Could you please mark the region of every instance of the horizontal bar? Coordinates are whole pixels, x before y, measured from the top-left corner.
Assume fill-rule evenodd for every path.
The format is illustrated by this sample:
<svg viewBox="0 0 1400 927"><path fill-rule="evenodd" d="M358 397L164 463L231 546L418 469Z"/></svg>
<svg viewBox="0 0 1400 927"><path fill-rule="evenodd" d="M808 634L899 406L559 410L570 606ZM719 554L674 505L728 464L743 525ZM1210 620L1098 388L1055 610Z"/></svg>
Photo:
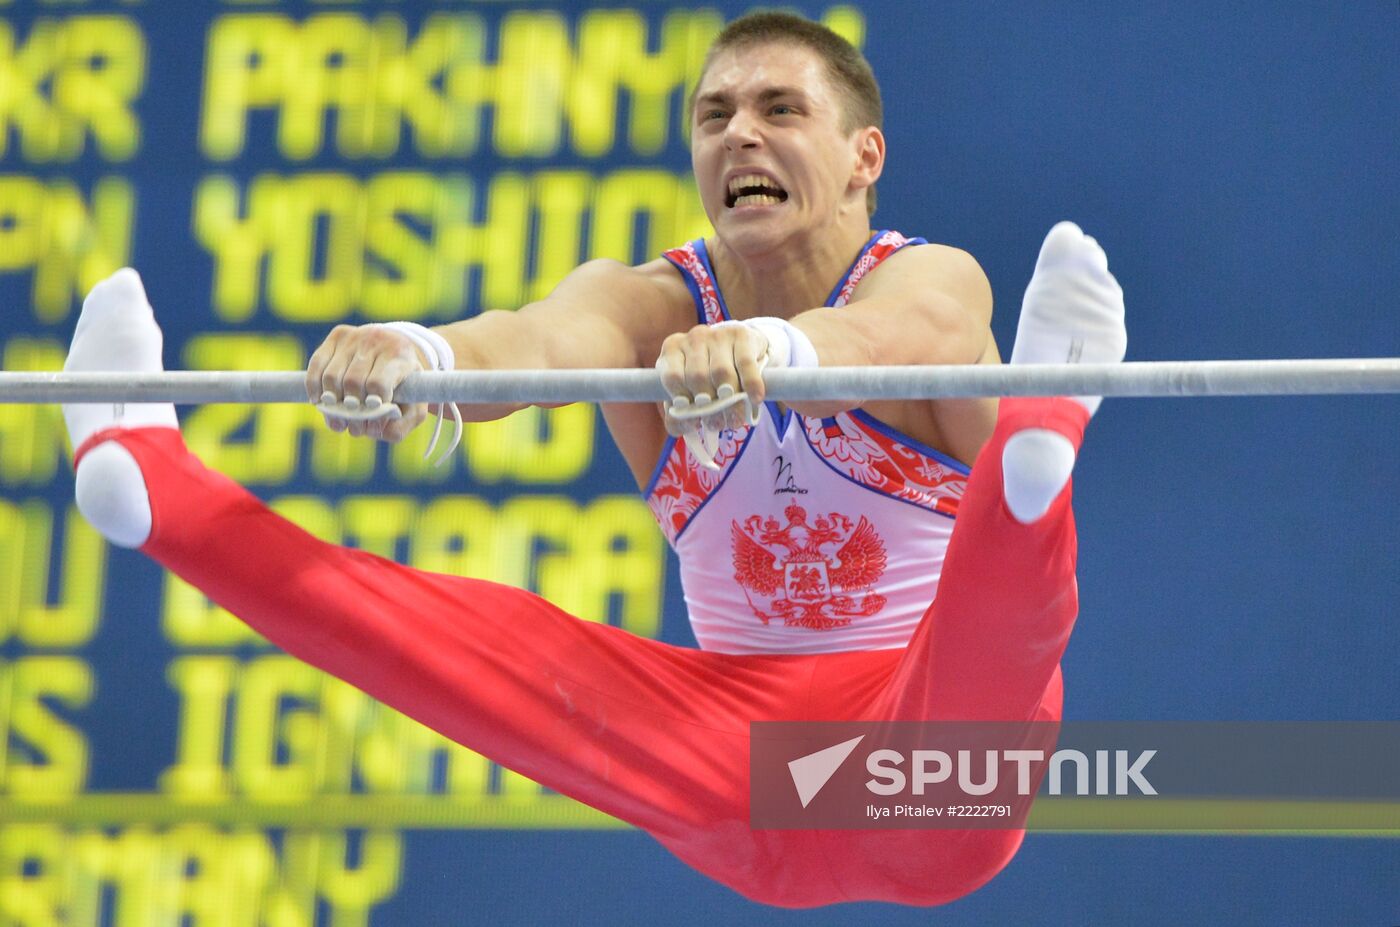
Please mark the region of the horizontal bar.
<svg viewBox="0 0 1400 927"><path fill-rule="evenodd" d="M1114 397L1178 397L1400 393L1400 358L1141 362L1116 364L1048 365L888 366L772 370L764 374L770 400L785 401L965 398L969 397L1087 395ZM183 404L307 402L302 372L175 372L143 373L0 373L0 403L102 403L171 402ZM651 369L575 370L456 371L412 374L395 393L396 401L481 403L653 402L667 399L657 372Z"/></svg>

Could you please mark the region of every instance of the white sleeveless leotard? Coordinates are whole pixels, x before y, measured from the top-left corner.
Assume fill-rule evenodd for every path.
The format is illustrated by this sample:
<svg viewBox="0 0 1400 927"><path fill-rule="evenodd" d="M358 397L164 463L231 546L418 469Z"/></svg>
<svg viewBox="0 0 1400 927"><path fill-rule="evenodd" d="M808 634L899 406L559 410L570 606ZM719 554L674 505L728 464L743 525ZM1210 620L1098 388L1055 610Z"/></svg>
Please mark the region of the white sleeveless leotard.
<svg viewBox="0 0 1400 927"><path fill-rule="evenodd" d="M683 591L694 633L701 648L728 653L817 653L904 647L935 595L948 542L969 468L899 433L859 409L819 419L784 412L769 402L759 425L721 433L717 472L701 466L680 441L669 439L644 496L679 559ZM729 318L702 240L664 253L682 274L695 297L699 321L710 325ZM875 235L825 303L841 308L864 275L900 248L925 242L885 230Z"/></svg>

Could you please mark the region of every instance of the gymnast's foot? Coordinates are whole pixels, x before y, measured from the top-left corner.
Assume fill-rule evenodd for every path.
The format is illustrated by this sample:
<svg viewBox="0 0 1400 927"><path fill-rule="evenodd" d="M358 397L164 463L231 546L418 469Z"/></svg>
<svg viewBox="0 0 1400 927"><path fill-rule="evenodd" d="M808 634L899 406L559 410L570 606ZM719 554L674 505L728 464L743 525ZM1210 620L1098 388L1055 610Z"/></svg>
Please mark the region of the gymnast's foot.
<svg viewBox="0 0 1400 927"><path fill-rule="evenodd" d="M96 285L84 302L64 368L65 372L110 371L149 373L163 370L161 354L163 339L137 272L124 268ZM134 457L117 442L106 441L88 449L78 465L75 490L77 506L88 521L109 541L123 547L140 547L150 535L152 519L146 482ZM73 448L75 452L97 432L113 428L179 427L173 404L73 404L62 407Z"/></svg>
<svg viewBox="0 0 1400 927"><path fill-rule="evenodd" d="M1123 361L1127 344L1122 290L1109 270L1106 255L1098 243L1069 221L1054 225L1042 246L1033 276L1025 292L1011 364L1116 363ZM1003 492L1009 511L1022 524L1031 524L1043 516L1069 480L1077 449L1067 436L1046 428L1027 428L1011 436L1003 447ZM1102 397L1072 397L1092 414L1096 412Z"/></svg>

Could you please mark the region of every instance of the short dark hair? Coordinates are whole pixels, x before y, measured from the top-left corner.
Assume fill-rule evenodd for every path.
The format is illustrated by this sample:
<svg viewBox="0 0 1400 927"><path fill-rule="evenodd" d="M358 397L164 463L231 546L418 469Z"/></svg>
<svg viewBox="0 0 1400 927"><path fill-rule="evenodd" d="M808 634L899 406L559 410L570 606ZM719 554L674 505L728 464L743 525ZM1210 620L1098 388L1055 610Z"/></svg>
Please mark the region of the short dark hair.
<svg viewBox="0 0 1400 927"><path fill-rule="evenodd" d="M844 100L842 128L847 133L869 126L883 129L883 106L879 87L869 62L852 44L822 24L793 14L775 11L763 11L746 15L728 24L709 47L701 72L702 77L718 52L770 43L788 43L810 50L824 62L829 79ZM873 216L876 205L875 186L867 189L867 212Z"/></svg>

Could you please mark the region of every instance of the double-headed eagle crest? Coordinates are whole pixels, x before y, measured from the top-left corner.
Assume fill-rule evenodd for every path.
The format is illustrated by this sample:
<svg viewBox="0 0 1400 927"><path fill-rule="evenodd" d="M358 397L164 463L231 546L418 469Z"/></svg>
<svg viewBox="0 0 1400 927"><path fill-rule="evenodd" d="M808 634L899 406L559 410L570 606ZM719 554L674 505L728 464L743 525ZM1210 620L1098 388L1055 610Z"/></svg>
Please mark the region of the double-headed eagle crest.
<svg viewBox="0 0 1400 927"><path fill-rule="evenodd" d="M736 580L744 590L753 612L765 625L779 617L786 626L827 630L850 625L854 617L873 615L883 608L886 598L870 590L886 569L887 559L884 543L864 515L854 526L849 518L837 513L819 516L809 526L807 510L793 502L784 509L785 526L775 518L752 515L741 523L732 521L733 559Z"/></svg>

